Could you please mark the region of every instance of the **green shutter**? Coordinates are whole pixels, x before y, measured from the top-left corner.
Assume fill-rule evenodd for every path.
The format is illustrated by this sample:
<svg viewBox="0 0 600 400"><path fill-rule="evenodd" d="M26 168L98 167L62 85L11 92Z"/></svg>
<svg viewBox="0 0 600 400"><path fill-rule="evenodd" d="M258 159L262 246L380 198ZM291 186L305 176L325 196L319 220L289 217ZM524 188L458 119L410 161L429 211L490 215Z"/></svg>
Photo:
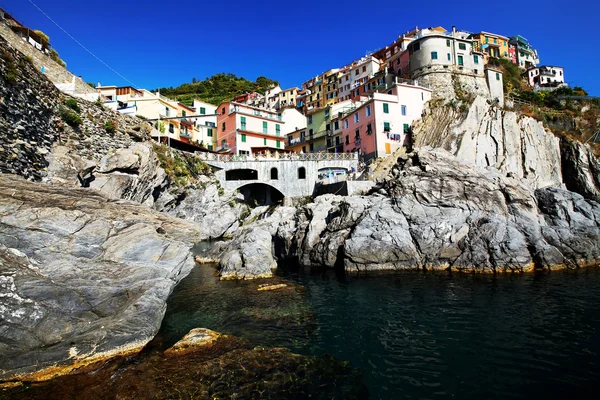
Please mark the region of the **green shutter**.
<svg viewBox="0 0 600 400"><path fill-rule="evenodd" d="M207 131L207 135L208 137L212 137L213 135L213 133L212 128L208 128Z"/></svg>
<svg viewBox="0 0 600 400"><path fill-rule="evenodd" d="M277 140L276 143L276 147L279 148L280 148L280 140Z"/></svg>
<svg viewBox="0 0 600 400"><path fill-rule="evenodd" d="M383 112L385 113L389 113L389 107L388 103L383 103Z"/></svg>
<svg viewBox="0 0 600 400"><path fill-rule="evenodd" d="M200 110L200 114L205 114L206 112L205 108L201 107Z"/></svg>
<svg viewBox="0 0 600 400"><path fill-rule="evenodd" d="M208 145L208 150L212 151L213 149L213 145Z"/></svg>
<svg viewBox="0 0 600 400"><path fill-rule="evenodd" d="M391 130L390 125L390 123L388 122L384 122L384 131L389 131Z"/></svg>
<svg viewBox="0 0 600 400"><path fill-rule="evenodd" d="M276 124L276 133L279 137L280 133L280 124Z"/></svg>
<svg viewBox="0 0 600 400"><path fill-rule="evenodd" d="M241 134L241 140L242 142L246 142L246 134Z"/></svg>
<svg viewBox="0 0 600 400"><path fill-rule="evenodd" d="M408 133L409 131L409 124L403 124L403 129L404 133Z"/></svg>
<svg viewBox="0 0 600 400"><path fill-rule="evenodd" d="M267 140L268 139L264 138L264 146L268 145L267 144Z"/></svg>
<svg viewBox="0 0 600 400"><path fill-rule="evenodd" d="M268 123L265 121L264 120L262 124L263 126L263 133L267 133L268 131Z"/></svg>

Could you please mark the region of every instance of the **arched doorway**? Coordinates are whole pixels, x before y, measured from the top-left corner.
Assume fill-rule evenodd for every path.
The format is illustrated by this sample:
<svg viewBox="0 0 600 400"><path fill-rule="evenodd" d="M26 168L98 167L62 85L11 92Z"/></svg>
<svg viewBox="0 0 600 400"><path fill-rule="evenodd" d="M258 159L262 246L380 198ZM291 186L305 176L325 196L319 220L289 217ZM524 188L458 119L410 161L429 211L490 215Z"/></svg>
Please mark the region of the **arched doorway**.
<svg viewBox="0 0 600 400"><path fill-rule="evenodd" d="M306 171L305 167L299 167L298 170L298 179L306 179Z"/></svg>
<svg viewBox="0 0 600 400"><path fill-rule="evenodd" d="M283 202L284 196L280 191L271 185L260 183L253 183L242 186L238 190L244 197L244 201L251 206L257 206L277 204L278 203Z"/></svg>
<svg viewBox="0 0 600 400"><path fill-rule="evenodd" d="M273 167L270 171L270 176L271 180L278 180L278 172L277 168Z"/></svg>

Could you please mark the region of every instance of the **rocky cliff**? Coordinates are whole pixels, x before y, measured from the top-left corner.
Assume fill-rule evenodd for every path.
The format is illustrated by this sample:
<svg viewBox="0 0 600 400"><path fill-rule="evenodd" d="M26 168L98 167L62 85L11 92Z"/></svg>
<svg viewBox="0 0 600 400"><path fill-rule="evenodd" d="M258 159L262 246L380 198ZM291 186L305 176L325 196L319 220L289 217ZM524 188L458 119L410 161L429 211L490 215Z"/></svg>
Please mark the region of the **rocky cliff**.
<svg viewBox="0 0 600 400"><path fill-rule="evenodd" d="M559 187L564 186L588 198L597 200L600 193L600 186L598 182L598 162L591 149L580 143L559 138L546 128L543 123L527 116L520 115L516 112L501 108L478 95L471 105L462 110L451 106L435 103L427 112L423 119L414 125L414 143L416 148L426 146L445 149L462 161L482 167L492 167L505 175L520 179L530 188L535 189L551 186Z"/></svg>
<svg viewBox="0 0 600 400"><path fill-rule="evenodd" d="M282 238L291 255L299 258L301 264L308 265L344 266L346 270L408 269L443 269L469 271L524 271L581 266L595 262L600 255L600 204L561 188L547 188L532 190L518 180L504 175L491 168L484 169L466 165L442 150L422 149L409 156L401 158L379 190L370 196L344 198L332 196L318 198L316 202L299 210L296 215L297 229L291 241Z"/></svg>

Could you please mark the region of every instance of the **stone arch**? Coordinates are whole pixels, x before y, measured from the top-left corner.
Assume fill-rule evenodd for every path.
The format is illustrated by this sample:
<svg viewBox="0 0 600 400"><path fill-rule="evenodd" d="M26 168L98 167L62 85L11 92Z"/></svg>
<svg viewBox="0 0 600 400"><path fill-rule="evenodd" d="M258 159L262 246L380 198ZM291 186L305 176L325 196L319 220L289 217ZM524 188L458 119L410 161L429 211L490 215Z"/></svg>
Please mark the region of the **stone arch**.
<svg viewBox="0 0 600 400"><path fill-rule="evenodd" d="M306 179L306 171L305 167L299 167L298 170L298 179Z"/></svg>
<svg viewBox="0 0 600 400"><path fill-rule="evenodd" d="M278 180L278 169L276 167L272 167L270 170L270 179L273 180Z"/></svg>
<svg viewBox="0 0 600 400"><path fill-rule="evenodd" d="M254 205L270 205L282 202L285 196L279 189L271 185L257 182L243 185L237 189L244 196L244 200L249 204Z"/></svg>

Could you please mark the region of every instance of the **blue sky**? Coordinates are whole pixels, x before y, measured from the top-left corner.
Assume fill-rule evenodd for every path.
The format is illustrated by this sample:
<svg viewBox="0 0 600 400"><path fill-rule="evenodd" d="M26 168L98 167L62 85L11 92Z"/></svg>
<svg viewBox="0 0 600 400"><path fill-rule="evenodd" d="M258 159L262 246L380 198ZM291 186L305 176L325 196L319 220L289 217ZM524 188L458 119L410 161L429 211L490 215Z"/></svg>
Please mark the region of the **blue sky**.
<svg viewBox="0 0 600 400"><path fill-rule="evenodd" d="M565 78L572 85L582 86L592 95L600 96L600 81L591 73L600 63L600 53L596 38L596 27L600 13L600 2L592 0L546 0L542 3L511 0L492 2L465 0L455 2L436 0L409 2L381 0L370 2L351 0L328 2L311 0L295 1L250 2L237 0L222 1L92 0L31 0L83 45L137 87L151 89L178 85L196 78L200 80L219 72L230 72L249 79L264 76L280 81L283 88L298 86L307 79L328 69L338 67L393 42L398 35L415 27L442 26L450 30L452 26L472 32L485 31L511 36L517 34L525 36L538 51L542 64L565 66ZM67 63L70 70L89 82L120 85L130 84L93 57L72 40L27 0L0 0L0 6L28 27L41 30L50 36L52 45Z"/></svg>

